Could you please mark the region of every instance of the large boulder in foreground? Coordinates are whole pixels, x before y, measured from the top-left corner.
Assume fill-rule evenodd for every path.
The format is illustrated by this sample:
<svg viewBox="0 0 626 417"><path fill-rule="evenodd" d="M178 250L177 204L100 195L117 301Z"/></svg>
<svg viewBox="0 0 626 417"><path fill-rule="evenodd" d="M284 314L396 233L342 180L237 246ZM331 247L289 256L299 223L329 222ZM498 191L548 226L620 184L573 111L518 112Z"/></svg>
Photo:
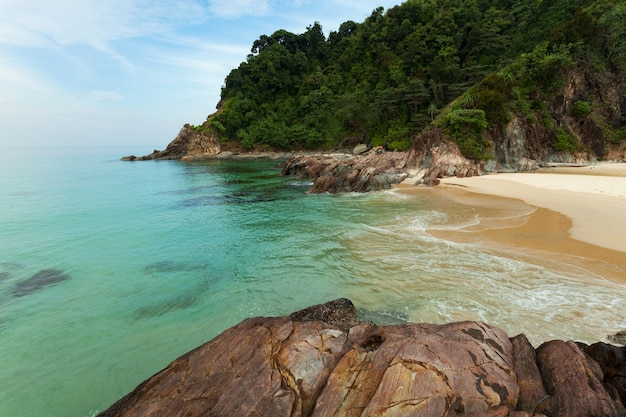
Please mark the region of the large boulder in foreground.
<svg viewBox="0 0 626 417"><path fill-rule="evenodd" d="M353 305L349 300L341 299L327 304L311 307L286 317L248 319L207 343L175 360L166 368L147 380L100 415L104 417L159 416L325 416L530 416L540 411L550 416L625 416L619 396L611 396L603 384L601 367L573 342L558 342L547 344L536 352L523 335L510 339L501 329L478 322L463 322L441 325L408 323L400 325L381 326L359 322Z"/></svg>

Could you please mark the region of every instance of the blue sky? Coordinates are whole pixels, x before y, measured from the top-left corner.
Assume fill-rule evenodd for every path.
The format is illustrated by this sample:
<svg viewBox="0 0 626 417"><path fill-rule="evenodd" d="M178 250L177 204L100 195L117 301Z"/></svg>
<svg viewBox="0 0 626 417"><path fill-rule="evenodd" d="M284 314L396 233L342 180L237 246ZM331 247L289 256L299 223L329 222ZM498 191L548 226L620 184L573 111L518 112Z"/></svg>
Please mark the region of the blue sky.
<svg viewBox="0 0 626 417"><path fill-rule="evenodd" d="M199 124L214 110L226 75L244 61L254 41L262 34L270 35L279 28L302 34L312 22L319 21L326 35L347 20L362 22L377 7L391 8L402 0L226 0L0 0L0 146L46 146L133 145L147 150L162 149L174 138L184 123Z"/></svg>

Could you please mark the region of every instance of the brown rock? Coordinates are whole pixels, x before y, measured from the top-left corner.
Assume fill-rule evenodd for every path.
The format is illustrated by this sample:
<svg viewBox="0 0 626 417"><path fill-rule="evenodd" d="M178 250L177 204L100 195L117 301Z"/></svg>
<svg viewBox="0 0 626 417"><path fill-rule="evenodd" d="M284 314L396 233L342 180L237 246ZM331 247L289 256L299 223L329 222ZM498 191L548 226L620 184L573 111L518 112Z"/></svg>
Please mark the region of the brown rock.
<svg viewBox="0 0 626 417"><path fill-rule="evenodd" d="M156 150L151 154L138 158L133 156L133 158L128 157L122 158L125 160L150 160L154 159L169 160L190 160L219 154L221 149L218 137L213 133L207 133L201 130L197 130L189 124L185 124L175 139L169 144L165 150L160 151Z"/></svg>
<svg viewBox="0 0 626 417"><path fill-rule="evenodd" d="M302 155L288 159L285 163L282 171L283 175L296 175L301 178L308 178L313 179L314 183L309 192L314 193L321 193L364 192L389 188L393 184L397 184L406 178L406 172L409 162L409 154L405 152L384 152L381 147L376 147L361 155L335 154Z"/></svg>
<svg viewBox="0 0 626 417"><path fill-rule="evenodd" d="M602 384L603 376L600 366L580 349L574 342L555 340L543 344L537 350L537 363L545 384L546 390L551 397L539 404L537 410L553 417L564 416L570 417L609 416L624 416L623 409L609 395Z"/></svg>
<svg viewBox="0 0 626 417"><path fill-rule="evenodd" d="M182 356L165 369L146 381L103 413L100 417L117 416L181 416L185 415L238 416L298 416L310 414L310 408L334 366L344 353L347 334L321 322L294 322L289 317L249 319L228 330L210 342Z"/></svg>
<svg viewBox="0 0 626 417"><path fill-rule="evenodd" d="M519 335L511 338L512 350L519 389L520 391L517 409L530 412L534 410L541 400L545 398L547 394L543 385L541 375L537 366L535 349L532 346L524 334Z"/></svg>
<svg viewBox="0 0 626 417"><path fill-rule="evenodd" d="M511 339L500 329L477 322L464 322L441 325L408 323L403 325L379 326L369 323L359 323L354 305L348 299L340 299L296 312L289 317L248 319L200 347L180 357L103 412L100 417L201 416L335 417L404 416L429 416L536 417L544 414L548 416L625 416L626 412L613 385L603 385L603 369L612 376L620 376L623 369L623 352L606 346L581 346L596 356L603 368L572 342L554 341L543 344L536 352L523 334Z"/></svg>
<svg viewBox="0 0 626 417"><path fill-rule="evenodd" d="M384 327L377 332L370 331L366 340L362 339L345 354L332 374L317 402L312 416L372 416L376 415L395 416L405 415L440 416L476 412L486 416L489 410L503 406L506 411L514 408L517 401L518 391L511 356L511 346L507 337L501 330L471 321L441 326L425 324L410 324Z"/></svg>
<svg viewBox="0 0 626 417"><path fill-rule="evenodd" d="M597 362L601 367L604 377L603 381L607 390L614 400L622 404L626 403L626 360L625 347L621 347L599 342L583 348L584 352Z"/></svg>

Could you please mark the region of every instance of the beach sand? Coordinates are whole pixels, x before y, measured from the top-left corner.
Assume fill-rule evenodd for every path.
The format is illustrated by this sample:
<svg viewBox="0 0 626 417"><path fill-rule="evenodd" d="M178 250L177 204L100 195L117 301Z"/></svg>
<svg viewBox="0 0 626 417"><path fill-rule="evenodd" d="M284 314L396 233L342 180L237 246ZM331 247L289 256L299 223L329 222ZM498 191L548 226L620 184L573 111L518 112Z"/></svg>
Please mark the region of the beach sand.
<svg viewBox="0 0 626 417"><path fill-rule="evenodd" d="M558 257L560 262L595 273L600 277L626 284L626 163L601 163L585 167L562 167L545 169L530 173L503 173L467 178L444 178L438 187L398 187L401 192L428 194L432 197L448 199L457 203L471 205L477 212L481 223L457 230L433 230L428 232L438 237L465 243L476 243L521 256L544 257L547 264L551 257Z"/></svg>

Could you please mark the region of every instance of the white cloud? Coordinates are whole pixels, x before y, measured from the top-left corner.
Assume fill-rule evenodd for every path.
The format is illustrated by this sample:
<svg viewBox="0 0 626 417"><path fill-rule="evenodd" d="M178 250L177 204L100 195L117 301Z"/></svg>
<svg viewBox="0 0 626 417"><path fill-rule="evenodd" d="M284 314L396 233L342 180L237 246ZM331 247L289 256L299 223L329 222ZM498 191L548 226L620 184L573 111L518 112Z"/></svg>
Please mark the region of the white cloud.
<svg viewBox="0 0 626 417"><path fill-rule="evenodd" d="M87 44L102 49L112 41L150 35L166 31L179 24L197 22L206 18L206 14L202 6L195 1L139 0L19 0L0 0L0 43L18 46L45 47L51 43L60 45L77 44Z"/></svg>

